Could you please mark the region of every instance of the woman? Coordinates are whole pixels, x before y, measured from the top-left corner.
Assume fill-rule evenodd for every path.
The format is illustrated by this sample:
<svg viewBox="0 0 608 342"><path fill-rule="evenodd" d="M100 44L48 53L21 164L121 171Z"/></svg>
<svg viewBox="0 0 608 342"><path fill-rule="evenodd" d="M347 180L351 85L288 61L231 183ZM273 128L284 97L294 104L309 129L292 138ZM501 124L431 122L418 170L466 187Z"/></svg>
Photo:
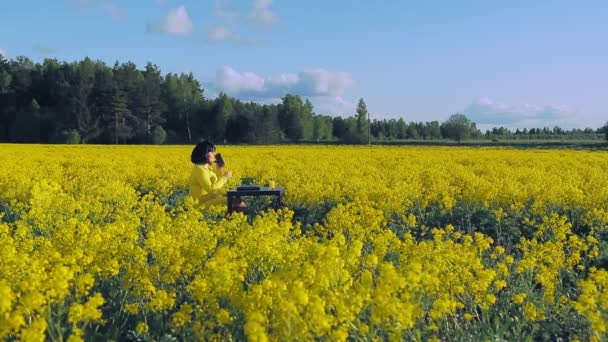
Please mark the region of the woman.
<svg viewBox="0 0 608 342"><path fill-rule="evenodd" d="M191 159L193 166L189 181L189 195L198 200L198 206L205 206L217 204L224 205L226 202L226 197L219 194L219 191L232 176L232 171L223 172L223 167L218 169L221 175L216 174L211 168L211 164L216 163L216 148L214 144L208 141L204 141L197 144L194 148L191 155ZM236 203L233 203L233 209L244 208L244 203L237 199Z"/></svg>

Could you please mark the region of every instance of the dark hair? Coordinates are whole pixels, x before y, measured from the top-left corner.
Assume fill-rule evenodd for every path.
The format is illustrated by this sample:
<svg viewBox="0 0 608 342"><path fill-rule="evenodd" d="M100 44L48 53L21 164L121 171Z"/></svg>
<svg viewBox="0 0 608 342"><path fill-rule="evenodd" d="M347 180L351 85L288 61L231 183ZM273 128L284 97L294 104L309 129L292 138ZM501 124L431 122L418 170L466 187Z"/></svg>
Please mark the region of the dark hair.
<svg viewBox="0 0 608 342"><path fill-rule="evenodd" d="M207 158L207 153L216 151L216 146L212 142L206 141L199 142L194 148L191 155L191 159L192 163L197 164L205 164L209 162Z"/></svg>

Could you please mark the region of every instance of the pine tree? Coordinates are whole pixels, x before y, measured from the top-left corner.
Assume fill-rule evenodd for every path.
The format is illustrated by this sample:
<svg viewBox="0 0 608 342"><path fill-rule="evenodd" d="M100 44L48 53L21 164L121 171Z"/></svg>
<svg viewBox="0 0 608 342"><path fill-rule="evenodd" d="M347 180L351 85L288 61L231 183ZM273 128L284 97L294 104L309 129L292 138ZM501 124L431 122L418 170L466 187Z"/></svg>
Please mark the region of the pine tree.
<svg viewBox="0 0 608 342"><path fill-rule="evenodd" d="M134 131L132 124L135 118L128 107L128 100L125 92L121 89L115 88L112 98L110 111L106 116L106 128L111 139L114 144L122 143L126 143L126 140L134 136Z"/></svg>
<svg viewBox="0 0 608 342"><path fill-rule="evenodd" d="M152 143L152 131L154 127L161 125L165 121L162 116L164 104L161 100L161 85L162 79L160 71L156 65L148 63L143 74L143 78L139 80L136 94L137 106L137 111L133 114L137 116L139 124L138 134L141 136L140 141L147 143Z"/></svg>

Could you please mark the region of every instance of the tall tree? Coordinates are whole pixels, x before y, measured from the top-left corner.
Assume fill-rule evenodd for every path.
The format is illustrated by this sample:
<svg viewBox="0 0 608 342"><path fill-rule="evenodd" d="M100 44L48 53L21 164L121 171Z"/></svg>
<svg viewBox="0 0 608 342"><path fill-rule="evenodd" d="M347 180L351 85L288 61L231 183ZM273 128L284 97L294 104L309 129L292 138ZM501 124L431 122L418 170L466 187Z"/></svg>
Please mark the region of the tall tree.
<svg viewBox="0 0 608 342"><path fill-rule="evenodd" d="M295 142L304 138L304 123L303 119L304 105L301 97L297 95L287 94L282 98L282 102L279 106L279 118L280 126L287 138L293 142Z"/></svg>
<svg viewBox="0 0 608 342"><path fill-rule="evenodd" d="M102 68L98 68L95 73L95 79L93 89L91 95L91 110L92 116L96 119L92 123L89 130L83 129L86 133L82 138L82 143L85 144L89 142L94 141L100 137L103 132L105 127L107 140L102 142L109 142L116 143L116 128L115 123L112 119L115 105L126 106L126 103L114 104L114 100L119 98L115 96L116 88L114 84L114 79L113 70L107 67Z"/></svg>
<svg viewBox="0 0 608 342"><path fill-rule="evenodd" d="M230 117L227 123L226 134L226 138L229 142L234 143L240 143L251 142L247 140L252 138L251 134L253 130L253 124L250 116L243 112L238 112L238 114Z"/></svg>
<svg viewBox="0 0 608 342"><path fill-rule="evenodd" d="M207 136L211 139L218 141L222 141L226 136L226 126L228 121L234 114L234 110L231 99L224 93L220 92L218 98L213 101L213 105L210 111L204 130Z"/></svg>
<svg viewBox="0 0 608 342"><path fill-rule="evenodd" d="M465 115L460 113L457 113L450 116L447 121L442 124L443 135L448 138L456 140L459 144L463 140L468 138L477 131L475 123L471 122Z"/></svg>
<svg viewBox="0 0 608 342"><path fill-rule="evenodd" d="M433 139L440 139L441 137L441 132L440 125L438 121L431 121L430 124L430 138Z"/></svg>
<svg viewBox="0 0 608 342"><path fill-rule="evenodd" d="M12 74L8 62L1 53L0 56L0 141L9 141L9 130L12 119L11 114L14 110L11 105L11 91L10 86L12 82Z"/></svg>
<svg viewBox="0 0 608 342"><path fill-rule="evenodd" d="M49 122L45 119L44 110L39 105L37 101L34 98L26 109L19 112L11 127L10 134L11 141L23 143L42 143L48 141L48 132L45 127Z"/></svg>
<svg viewBox="0 0 608 342"><path fill-rule="evenodd" d="M400 118L396 121L395 126L396 134L396 138L401 139L406 139L407 137L407 125L404 119Z"/></svg>
<svg viewBox="0 0 608 342"><path fill-rule="evenodd" d="M74 76L70 71L71 67L69 63L61 63L54 59L46 58L40 68L40 73L36 87L33 91L38 102L49 121L49 125L45 128L49 131L47 134L53 142L62 142L56 139L60 132L67 127L74 129L73 120L72 103L68 99L70 98L71 86L69 77Z"/></svg>
<svg viewBox="0 0 608 342"><path fill-rule="evenodd" d="M192 73L182 74L181 79L184 104L184 112L183 116L184 118L186 131L188 132L188 140L190 144L192 141L192 132L191 122L193 113L199 109L204 100L203 90L199 82L194 77Z"/></svg>
<svg viewBox="0 0 608 342"><path fill-rule="evenodd" d="M362 143L361 136L357 131L357 122L356 118L351 116L344 119L340 117L335 117L332 121L333 131L333 135L339 140L344 143L351 144L358 144Z"/></svg>
<svg viewBox="0 0 608 342"><path fill-rule="evenodd" d="M419 133L415 122L411 122L409 123L408 124L406 130L407 139L418 139L420 135L420 133Z"/></svg>
<svg viewBox="0 0 608 342"><path fill-rule="evenodd" d="M25 112L29 110L31 104L34 99L30 90L32 83L32 74L35 70L35 64L27 57L20 56L13 60L8 61L8 70L11 76L8 89L3 97L4 103L4 110L0 119L6 131L7 141L11 141L16 136L10 133L11 127L17 118L18 113Z"/></svg>
<svg viewBox="0 0 608 342"><path fill-rule="evenodd" d="M10 74L9 64L2 54L0 54L0 94L7 92L11 83L12 77L11 72Z"/></svg>
<svg viewBox="0 0 608 342"><path fill-rule="evenodd" d="M368 143L370 142L369 119L369 114L365 103L363 99L364 98L360 98L357 107L356 111L357 127L357 133L364 137L367 137Z"/></svg>
<svg viewBox="0 0 608 342"><path fill-rule="evenodd" d="M263 144L270 144L280 142L280 130L278 120L278 110L276 105L262 105L260 108L258 105L254 116L255 118L252 123L253 129L255 133L255 138L254 143Z"/></svg>
<svg viewBox="0 0 608 342"><path fill-rule="evenodd" d="M98 117L92 112L91 97L95 82L95 77L96 67L92 60L86 58L82 61L72 65L73 71L73 75L70 82L70 89L69 94L72 113L78 131L85 144L90 139L97 137L101 133L100 122L100 117Z"/></svg>
<svg viewBox="0 0 608 342"><path fill-rule="evenodd" d="M348 126L344 119L342 117L338 116L333 118L332 119L332 135L338 139L339 140L343 140L346 135L348 131Z"/></svg>
<svg viewBox="0 0 608 342"><path fill-rule="evenodd" d="M303 106L302 111L300 114L300 119L302 123L303 127L303 140L313 140L314 120L314 111L312 102L308 99L306 99Z"/></svg>
<svg viewBox="0 0 608 342"><path fill-rule="evenodd" d="M315 115L314 120L313 139L318 141L321 140L332 140L332 133L333 127L332 122L332 118L328 116L319 115Z"/></svg>
<svg viewBox="0 0 608 342"><path fill-rule="evenodd" d="M138 105L135 113L140 123L138 132L140 136L140 141L147 143L152 143L152 131L154 127L159 126L165 121L162 116L164 104L161 99L161 86L162 78L158 66L148 63L143 74L143 79L140 80L138 86Z"/></svg>
<svg viewBox="0 0 608 342"><path fill-rule="evenodd" d="M165 76L165 81L162 88L162 93L166 103L166 110L165 114L168 137L170 142L184 142L191 143L193 140L193 127L192 122L193 114L199 111L204 99L203 91L199 82L193 77L192 73L179 75L170 73Z"/></svg>
<svg viewBox="0 0 608 342"><path fill-rule="evenodd" d="M12 75L12 80L11 87L14 95L15 105L17 109L28 107L33 99L31 91L32 79L32 75L35 69L34 63L27 57L20 56L13 60L9 63Z"/></svg>
<svg viewBox="0 0 608 342"><path fill-rule="evenodd" d="M599 132L603 132L605 139L608 140L608 122L605 122L607 123L598 130Z"/></svg>
<svg viewBox="0 0 608 342"><path fill-rule="evenodd" d="M106 115L107 131L113 144L126 143L135 133L133 127L136 118L129 109L127 96L125 91L116 86L113 93L111 102L112 104L110 112Z"/></svg>

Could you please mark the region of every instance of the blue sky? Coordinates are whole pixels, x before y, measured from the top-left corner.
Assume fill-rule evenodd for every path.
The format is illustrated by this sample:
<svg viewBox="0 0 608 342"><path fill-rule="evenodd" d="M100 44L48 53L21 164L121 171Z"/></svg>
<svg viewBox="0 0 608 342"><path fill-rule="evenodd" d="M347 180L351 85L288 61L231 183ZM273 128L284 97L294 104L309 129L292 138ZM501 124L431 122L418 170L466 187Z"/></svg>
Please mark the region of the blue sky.
<svg viewBox="0 0 608 342"><path fill-rule="evenodd" d="M443 121L455 112L463 112L483 129L496 126L515 128L552 126L597 128L608 120L608 1L421 1L389 0L380 1L208 0L179 1L171 0L25 0L19 1L1 0L0 5L0 53L11 59L22 54L40 63L44 58L55 58L61 61L76 61L88 56L108 63L133 61L142 69L148 61L158 65L163 72L192 72L202 84L207 97L215 97L220 90L240 99L275 104L287 91L310 98L317 113L348 116L353 114L359 98L363 98L373 118L403 118L407 121Z"/></svg>

